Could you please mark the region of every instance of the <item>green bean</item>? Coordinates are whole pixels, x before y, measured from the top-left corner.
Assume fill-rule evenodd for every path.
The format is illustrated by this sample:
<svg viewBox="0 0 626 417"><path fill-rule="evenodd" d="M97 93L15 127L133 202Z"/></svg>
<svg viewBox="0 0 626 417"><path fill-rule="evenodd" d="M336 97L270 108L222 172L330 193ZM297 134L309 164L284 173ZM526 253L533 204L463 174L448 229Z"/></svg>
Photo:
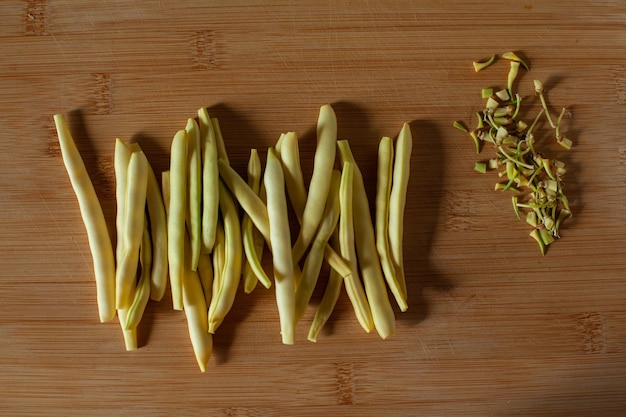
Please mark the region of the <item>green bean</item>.
<svg viewBox="0 0 626 417"><path fill-rule="evenodd" d="M132 301L132 292L135 284L137 268L139 261L139 250L141 243L145 220L145 214L148 174L149 164L143 151L139 150L131 153L128 168L126 185L123 244L124 248L122 260L116 270L116 284L117 308L129 308Z"/></svg>
<svg viewBox="0 0 626 417"><path fill-rule="evenodd" d="M398 280L396 272L396 268L392 259L389 246L389 217L390 195L392 182L393 164L393 140L389 137L383 137L379 143L377 175L376 197L375 204L375 223L376 245L380 259L385 279L394 296L397 303L402 311L406 311L408 307L406 299L406 294Z"/></svg>
<svg viewBox="0 0 626 417"><path fill-rule="evenodd" d="M341 179L341 174L338 170L333 170L329 194L320 225L316 233L309 251L305 259L299 281L295 287L295 319L297 323L303 316L319 277L324 257L324 249L334 230L336 229L340 214L339 197L339 187Z"/></svg>
<svg viewBox="0 0 626 417"><path fill-rule="evenodd" d="M182 284L184 269L184 241L186 210L187 168L187 135L185 130L179 130L175 135L172 141L170 157L170 173L169 175L170 187L169 193L170 197L168 223L168 252L170 283L173 306L175 310L183 310L182 289Z"/></svg>
<svg viewBox="0 0 626 417"><path fill-rule="evenodd" d="M187 198L189 221L188 228L191 241L191 248L192 252L191 265L192 270L196 271L202 243L201 209L202 197L202 175L200 155L201 138L199 128L197 123L194 118L189 118L185 129L187 136L187 166L188 170L187 175Z"/></svg>
<svg viewBox="0 0 626 417"><path fill-rule="evenodd" d="M267 197L267 211L269 219L269 227L276 292L276 298L278 309L282 340L283 344L293 344L295 335L295 298L294 275L294 264L292 260L291 236L288 218L284 178L281 164L275 153L273 148L268 148L264 181Z"/></svg>
<svg viewBox="0 0 626 417"><path fill-rule="evenodd" d="M246 259L244 273L244 292L250 293L259 281L268 289L272 283L262 267L261 260L264 244L263 238L260 233L255 227L248 214L243 212L242 224L243 242ZM262 169L258 153L256 149L252 149L250 155L248 166L248 184L255 193L259 194L262 174Z"/></svg>
<svg viewBox="0 0 626 417"><path fill-rule="evenodd" d="M407 293L403 261L403 243L404 213L406 202L406 198L410 169L410 161L412 150L412 137L409 125L405 123L402 128L396 141L392 186L390 194L389 207L389 245L391 254L395 267L398 284L405 298Z"/></svg>
<svg viewBox="0 0 626 417"><path fill-rule="evenodd" d="M219 179L218 162L218 156L215 132L209 115L206 108L199 108L198 113L199 127L201 135L202 169L202 217L201 221L202 227L202 253L211 253L214 244L219 210L218 183Z"/></svg>
<svg viewBox="0 0 626 417"><path fill-rule="evenodd" d="M73 189L78 201L81 215L86 230L93 261L97 300L100 322L106 322L115 317L116 306L115 295L115 261L112 243L101 206L80 154L76 146L64 116L57 113L54 118L60 146L62 158Z"/></svg>
<svg viewBox="0 0 626 417"><path fill-rule="evenodd" d="M354 177L353 192L354 199L353 212L357 256L366 294L369 302L375 327L381 338L385 339L395 334L395 316L388 297L386 286L382 272L375 242L375 235L369 208L369 204L361 172L357 165L347 141L343 140L337 142L342 163L350 162L354 164Z"/></svg>
<svg viewBox="0 0 626 417"><path fill-rule="evenodd" d="M225 245L225 254L223 270L220 281L219 290L213 297L209 306L208 319L209 332L214 334L232 307L237 291L241 275L242 260L243 255L241 225L236 205L230 193L225 185L220 182L219 188L220 210L224 223Z"/></svg>
<svg viewBox="0 0 626 417"><path fill-rule="evenodd" d="M337 136L337 121L335 113L331 106L327 104L320 108L317 126L317 145L314 156L313 171L309 186L308 194L302 217L302 223L299 234L293 249L294 259L299 261L313 238L321 220L330 188L331 174L335 163Z"/></svg>
<svg viewBox="0 0 626 417"><path fill-rule="evenodd" d="M140 254L141 274L134 292L133 300L128 310L126 321L126 330L136 329L140 322L150 297L150 279L152 267L152 247L147 219L144 224L140 249Z"/></svg>
<svg viewBox="0 0 626 417"><path fill-rule="evenodd" d="M346 160L343 165L339 195L340 208L339 231L339 242L341 254L350 264L353 274L345 278L346 289L359 323L364 330L369 333L374 327L371 308L370 307L358 273L354 224L355 220L353 203L354 199L354 163Z"/></svg>

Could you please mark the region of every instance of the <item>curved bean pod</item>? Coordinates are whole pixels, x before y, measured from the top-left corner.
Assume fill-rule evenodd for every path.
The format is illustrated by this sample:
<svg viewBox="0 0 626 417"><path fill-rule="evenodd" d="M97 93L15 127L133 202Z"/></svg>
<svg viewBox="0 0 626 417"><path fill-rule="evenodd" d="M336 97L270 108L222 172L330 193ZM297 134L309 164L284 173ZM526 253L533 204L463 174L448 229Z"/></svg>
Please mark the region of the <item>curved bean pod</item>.
<svg viewBox="0 0 626 417"><path fill-rule="evenodd" d="M115 289L115 261L112 243L101 206L80 154L76 146L64 116L60 113L53 116L60 144L62 158L73 189L78 201L81 215L87 234L93 262L99 318L101 322L110 321L115 315L116 310Z"/></svg>
<svg viewBox="0 0 626 417"><path fill-rule="evenodd" d="M307 337L308 341L316 342L320 332L330 317L335 307L337 301L340 295L344 280L336 270L331 269L329 273L328 281L322 298L319 304L311 324ZM331 239L334 247L339 249L339 243L338 230L336 228Z"/></svg>
<svg viewBox="0 0 626 417"><path fill-rule="evenodd" d="M242 222L243 243L246 260L244 272L244 291L249 294L255 287L257 282L261 282L268 289L271 285L271 281L265 272L261 263L261 259L264 243L263 238L255 227L248 214L244 212ZM248 184L254 193L259 194L262 174L260 159L256 149L252 149L251 152L248 165Z"/></svg>
<svg viewBox="0 0 626 417"><path fill-rule="evenodd" d="M295 318L297 322L303 317L318 280L324 257L324 249L333 232L337 226L340 214L339 191L341 179L341 175L339 171L333 170L329 194L320 225L318 229L309 251L305 259L299 281L296 286L295 313Z"/></svg>
<svg viewBox="0 0 626 417"><path fill-rule="evenodd" d="M335 163L337 136L337 121L335 113L331 106L327 104L320 108L317 125L317 144L314 157L313 171L309 186L308 194L302 217L300 232L293 248L294 260L298 263L313 238L321 220L330 188L331 174Z"/></svg>
<svg viewBox="0 0 626 417"><path fill-rule="evenodd" d="M226 186L221 182L219 187L220 209L224 223L225 253L223 269L219 283L218 292L214 294L209 307L208 318L209 332L214 334L232 307L237 291L241 275L242 257L243 257L242 238L239 215L234 201Z"/></svg>
<svg viewBox="0 0 626 417"><path fill-rule="evenodd" d="M378 156L377 177L375 208L375 223L376 245L380 258L384 276L389 287L390 288L401 311L406 311L408 307L406 296L406 288L399 283L396 272L396 268L392 259L389 246L389 222L390 196L392 180L393 164L393 140L389 137L383 137L379 144Z"/></svg>
<svg viewBox="0 0 626 417"><path fill-rule="evenodd" d="M353 193L354 200L353 209L356 249L362 278L372 314L375 327L381 338L385 339L395 334L395 316L388 297L387 290L380 264L375 242L375 235L369 208L369 204L362 175L355 161L347 141L343 140L337 142L342 163L349 162L354 164L354 176Z"/></svg>
<svg viewBox="0 0 626 417"><path fill-rule="evenodd" d="M349 263L353 271L353 274L345 278L346 289L356 315L358 321L363 329L369 333L374 327L371 310L358 273L354 226L353 194L354 182L354 163L348 161L343 163L339 196L340 208L339 231L339 242L341 254Z"/></svg>
<svg viewBox="0 0 626 417"><path fill-rule="evenodd" d="M133 151L130 157L127 174L124 215L123 252L122 260L116 270L116 298L117 308L129 308L132 301L132 295L135 285L137 269L139 262L139 252L146 218L145 214L147 187L149 164L143 150Z"/></svg>

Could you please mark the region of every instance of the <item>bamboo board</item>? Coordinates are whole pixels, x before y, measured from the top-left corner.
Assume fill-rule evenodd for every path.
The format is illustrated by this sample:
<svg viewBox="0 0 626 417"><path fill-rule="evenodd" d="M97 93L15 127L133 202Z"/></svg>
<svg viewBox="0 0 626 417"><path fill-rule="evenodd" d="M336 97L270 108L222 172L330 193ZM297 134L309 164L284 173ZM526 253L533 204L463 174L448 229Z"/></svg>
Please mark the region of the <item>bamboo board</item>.
<svg viewBox="0 0 626 417"><path fill-rule="evenodd" d="M623 201L626 178L626 65L625 6L620 2L478 2L444 1L266 2L167 2L8 0L0 3L0 164L3 168L0 211L0 414L10 416L154 415L261 416L351 415L366 416L544 416L623 415L626 411L626 212ZM375 185L376 148L381 135L395 136L404 122L410 122L415 140L406 213L405 251L410 310L397 314L397 335L386 341L359 329L345 292L317 344L306 341L307 325L299 325L295 346L281 346L273 292L259 288L249 296L239 292L232 312L219 330L207 374L198 372L182 313L172 311L169 299L149 305L140 329L140 350L125 353L118 322L98 323L90 255L78 208L63 166L51 115L65 112L97 190L112 233L115 213L112 155L115 137L140 142L157 172L167 169L171 137L203 105L220 121L233 167L244 174L250 147L264 152L285 130L299 133L304 173L311 173L317 111L322 104L331 103L337 112L340 138L349 139L371 194ZM568 152L545 145L568 166L566 189L574 214L544 258L512 212L509 197L492 190L497 176L473 172L476 156L470 139L450 126L455 119L473 122L474 112L481 109L480 88L504 83L507 71L504 62L477 74L470 62L511 50L519 51L530 61L531 73L522 75L519 91L531 97L533 78L545 81L550 106L569 108L566 130L576 145ZM303 323L309 323L322 290L317 290Z"/></svg>

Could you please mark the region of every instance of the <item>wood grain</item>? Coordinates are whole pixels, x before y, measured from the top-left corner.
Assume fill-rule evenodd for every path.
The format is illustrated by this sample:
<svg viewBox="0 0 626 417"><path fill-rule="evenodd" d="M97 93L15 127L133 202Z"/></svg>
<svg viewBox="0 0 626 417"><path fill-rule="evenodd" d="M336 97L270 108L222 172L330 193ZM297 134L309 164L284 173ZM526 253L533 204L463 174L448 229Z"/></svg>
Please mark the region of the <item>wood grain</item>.
<svg viewBox="0 0 626 417"><path fill-rule="evenodd" d="M263 416L354 415L369 416L620 416L626 411L626 214L623 198L626 181L626 68L625 3L618 1L539 2L389 1L232 1L164 1L8 0L0 2L0 165L3 171L0 193L0 416L150 415ZM404 122L410 122L415 142L406 214L405 252L410 308L402 314L396 308L397 334L387 342L361 331L344 292L330 321L315 344L306 341L307 325L298 326L295 346L281 346L273 292L260 288L250 295L238 293L233 309L214 339L215 350L206 375L198 371L182 315L171 310L171 299L150 304L139 330L140 350L125 353L119 323L98 323L91 261L84 228L61 159L52 120L53 113L65 112L101 201L112 234L115 214L112 157L115 137L140 142L157 173L167 168L170 138L201 105L220 120L233 166L243 174L251 146L264 151L284 131L296 131L300 137L305 176L311 173L318 108L332 102L338 117L340 138L349 139L371 194L375 187L376 148L381 135L395 136ZM576 144L569 153L543 140L546 152L567 162L566 190L575 215L542 258L523 223L515 220L508 198L493 191L494 175L481 176L472 170L476 157L471 140L450 126L458 118L472 123L482 87L503 84L507 71L503 63L475 74L470 62L510 50L518 51L530 60L531 72L520 79L520 92L531 97L533 77L544 81L552 108L568 107L566 130ZM323 290L317 289L302 324L309 323Z"/></svg>

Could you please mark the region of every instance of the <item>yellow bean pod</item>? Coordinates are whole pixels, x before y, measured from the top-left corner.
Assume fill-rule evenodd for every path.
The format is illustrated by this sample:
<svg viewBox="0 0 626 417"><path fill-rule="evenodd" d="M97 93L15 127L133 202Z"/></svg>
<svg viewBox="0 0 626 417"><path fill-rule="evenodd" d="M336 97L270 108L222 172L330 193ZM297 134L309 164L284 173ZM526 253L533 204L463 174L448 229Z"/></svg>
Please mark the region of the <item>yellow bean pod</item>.
<svg viewBox="0 0 626 417"><path fill-rule="evenodd" d="M303 317L312 294L318 281L324 257L324 249L338 223L340 212L339 195L339 191L341 179L341 174L338 170L333 170L329 194L320 225L314 238L309 251L305 259L298 283L296 284L295 317L297 322Z"/></svg>
<svg viewBox="0 0 626 417"><path fill-rule="evenodd" d="M182 284L184 271L184 240L185 232L187 176L187 135L185 130L179 130L173 138L171 146L169 178L170 185L169 192L168 239L168 252L170 283L174 310L183 310Z"/></svg>
<svg viewBox="0 0 626 417"><path fill-rule="evenodd" d="M249 294L255 287L259 281L267 288L271 287L271 282L264 270L261 261L264 244L263 238L260 233L255 227L248 214L244 212L242 220L243 245L246 259L244 273L244 291ZM255 194L259 194L262 175L262 171L260 159L256 149L252 149L250 155L248 166L248 184Z"/></svg>
<svg viewBox="0 0 626 417"><path fill-rule="evenodd" d="M208 254L202 253L200 256L197 270L202 287L205 299L205 302L207 306L211 303L213 291L213 282L214 278L213 273L212 254Z"/></svg>
<svg viewBox="0 0 626 417"><path fill-rule="evenodd" d="M123 255L124 241L123 236L124 232L125 210L126 179L127 175L128 165L130 159L131 151L129 146L118 137L115 142L114 159L114 170L116 185L115 195L116 199L116 265L120 265Z"/></svg>
<svg viewBox="0 0 626 417"><path fill-rule="evenodd" d="M189 221L187 226L189 231L191 243L191 266L192 270L196 270L201 250L202 242L201 210L202 198L202 189L201 148L201 137L199 128L197 123L194 118L189 118L185 129L187 137L187 170L187 193L188 217Z"/></svg>
<svg viewBox="0 0 626 417"><path fill-rule="evenodd" d="M385 281L381 270L380 261L376 247L374 229L367 196L361 172L357 165L347 141L343 140L337 142L342 163L350 162L354 164L354 171L353 196L354 200L353 209L356 249L361 274L372 314L374 325L381 338L385 339L395 334L395 316L388 297Z"/></svg>
<svg viewBox="0 0 626 417"><path fill-rule="evenodd" d="M140 249L140 256L141 274L138 282L133 292L134 294L133 300L128 310L125 326L126 330L132 330L137 328L141 320L150 297L150 279L152 267L152 247L147 219L144 222L144 227Z"/></svg>
<svg viewBox="0 0 626 417"><path fill-rule="evenodd" d="M139 150L131 153L128 166L126 186L123 240L124 239L123 257L116 270L116 298L117 308L129 308L132 301L132 295L136 280L137 267L139 263L139 254L146 216L145 215L149 163L143 151Z"/></svg>
<svg viewBox="0 0 626 417"><path fill-rule="evenodd" d="M405 123L402 128L397 138L396 142L392 184L390 195L389 208L389 245L392 259L394 263L399 288L406 299L407 293L403 259L403 245L404 213L406 202L406 198L410 169L410 161L412 150L412 136L409 125Z"/></svg>
<svg viewBox="0 0 626 417"><path fill-rule="evenodd" d="M390 196L392 180L393 164L393 140L389 137L383 137L379 144L378 155L377 178L375 208L375 222L376 244L386 282L391 290L401 311L406 311L408 307L406 296L405 286L401 285L398 280L394 263L390 251L389 244L389 224Z"/></svg>
<svg viewBox="0 0 626 417"><path fill-rule="evenodd" d="M327 104L320 108L317 125L317 144L314 156L313 171L309 186L306 202L302 216L302 222L299 235L294 245L293 251L295 262L299 261L313 238L321 220L330 188L331 174L335 163L337 136L337 121L335 113L332 107Z"/></svg>
<svg viewBox="0 0 626 417"><path fill-rule="evenodd" d="M302 224L304 210L307 199L307 193L300 162L298 138L295 132L288 132L283 137L281 145L280 157L283 167L287 191L289 199L299 223Z"/></svg>
<svg viewBox="0 0 626 417"><path fill-rule="evenodd" d="M211 119L206 108L199 108L198 113L199 127L201 135L202 169L202 217L201 221L202 227L202 253L211 253L215 240L215 236L219 211L219 195L218 186L219 182L218 159L218 154L215 133Z"/></svg>
<svg viewBox="0 0 626 417"><path fill-rule="evenodd" d="M268 243L270 242L269 219L266 204L262 201L260 196L256 194L234 169L224 160L219 160L218 163L220 176L231 192L239 204L248 215L256 227L260 232Z"/></svg>
<svg viewBox="0 0 626 417"><path fill-rule="evenodd" d="M343 163L339 196L340 208L339 231L339 242L341 254L350 264L353 274L345 278L346 289L359 323L364 330L369 333L374 327L371 309L370 307L358 273L354 225L353 195L354 183L354 163L348 161Z"/></svg>
<svg viewBox="0 0 626 417"><path fill-rule="evenodd" d="M209 306L208 319L209 332L214 334L232 307L237 291L241 275L241 271L243 255L242 238L240 221L236 205L230 193L224 184L220 183L219 189L220 207L220 211L224 222L225 250L224 264L219 286L219 290L213 297Z"/></svg>
<svg viewBox="0 0 626 417"><path fill-rule="evenodd" d="M329 275L324 294L318 306L308 332L307 339L312 342L316 342L320 332L325 325L334 310L337 301L340 295L344 280L336 270L330 269ZM331 239L331 241L336 248L339 249L339 244L338 229L336 228Z"/></svg>
<svg viewBox="0 0 626 417"><path fill-rule="evenodd" d="M221 129L218 118L211 118L212 126L215 134L215 138L217 150L218 159L225 161L228 164L230 164L226 148Z"/></svg>
<svg viewBox="0 0 626 417"><path fill-rule="evenodd" d="M86 230L93 261L99 319L102 323L111 320L115 315L116 307L115 284L115 261L113 247L101 206L80 154L76 146L64 116L57 113L54 118L60 146L62 158L73 189L78 201L81 215Z"/></svg>
<svg viewBox="0 0 626 417"><path fill-rule="evenodd" d="M281 164L273 149L269 147L264 178L267 200L267 211L269 218L269 227L277 302L282 340L283 344L293 344L295 337L295 298L294 275L294 264L292 260L291 237L288 217L284 177Z"/></svg>
<svg viewBox="0 0 626 417"><path fill-rule="evenodd" d="M150 221L150 231L152 242L152 269L150 281L150 298L156 301L160 301L163 297L165 293L167 285L168 269L168 251L167 228L167 219L165 210L164 201L158 181L151 165L149 168L147 186L147 208Z"/></svg>
<svg viewBox="0 0 626 417"><path fill-rule="evenodd" d="M300 163L298 142L295 133L281 134L279 141L281 145L281 152L280 157L285 175L285 181L288 195L296 216L300 224L302 224L304 208L307 200L307 193L304 182ZM352 271L346 261L327 243L324 250L324 257L331 267L340 273L342 277L350 275ZM296 274L296 286L298 283L299 274ZM295 259L298 255L294 253L294 263L299 261Z"/></svg>
<svg viewBox="0 0 626 417"><path fill-rule="evenodd" d="M184 249L185 258L184 263L184 271L182 285L182 295L184 311L186 318L191 343L199 367L201 372L205 372L209 360L212 353L213 341L212 334L208 332L207 306L198 272L191 269L191 245L189 237L185 232Z"/></svg>

